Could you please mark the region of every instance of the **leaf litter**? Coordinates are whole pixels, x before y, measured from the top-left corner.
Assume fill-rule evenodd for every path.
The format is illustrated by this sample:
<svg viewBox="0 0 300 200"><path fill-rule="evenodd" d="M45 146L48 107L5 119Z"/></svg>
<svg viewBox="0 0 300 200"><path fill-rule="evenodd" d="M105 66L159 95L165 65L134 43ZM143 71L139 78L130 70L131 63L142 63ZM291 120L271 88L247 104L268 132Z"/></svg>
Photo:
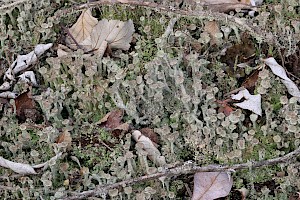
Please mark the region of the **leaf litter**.
<svg viewBox="0 0 300 200"><path fill-rule="evenodd" d="M107 49L115 49L128 50L130 46L133 36L132 36L135 31L133 21L129 20L124 22L119 20L111 20L103 19L98 22L98 20L92 16L90 9L88 9L83 11L77 21L70 29L70 33L77 44L81 47L87 52L92 51L97 54L99 58L102 58L104 54ZM69 37L66 42L69 43L69 48L74 48L74 44L71 42Z"/></svg>
<svg viewBox="0 0 300 200"><path fill-rule="evenodd" d="M88 9L83 11L78 20L70 29L70 32L76 41L88 51L93 50L100 57L102 57L107 48L115 49L128 50L131 42L134 31L134 26L131 20L124 22L117 20L110 20L104 19L99 22L92 16L91 11ZM227 196L231 189L232 185L232 180L228 174L224 172L204 172L200 173L196 173L194 177L194 186L193 199L212 199ZM132 136L135 141L142 146L148 154L149 159L158 165L166 164L157 148L158 139L157 136L153 130L149 128L144 128L139 131L133 131ZM239 91L236 95L232 95L232 99L237 100L246 99L242 102L234 104L244 109L250 110L261 116L261 95L251 95L248 89L255 87L259 73L250 76L248 81L246 80L242 85L247 89ZM126 123L122 123L123 114L123 110L115 110L108 113L104 118L97 122L100 126L108 130L113 131L117 130L128 131L130 126ZM283 68L273 59L264 59L265 63L270 67L273 73L283 79L282 81L286 86L290 94L296 97L300 97L298 87L287 77ZM16 98L16 111L18 117L26 117L25 110L35 109L35 103L27 91ZM36 173L30 165L11 162L1 158L0 165L9 168L18 173L27 174L34 174ZM216 34L220 32L214 21L209 24L206 24L207 30L212 39L211 44L217 44ZM27 71L19 75L20 80L37 85L33 71ZM20 66L14 62L17 67L12 71L18 73L24 70L31 64L32 64L38 59L34 57L39 55L34 52L32 61L28 62L25 59L26 67L22 62ZM72 140L68 131L64 131L58 137L56 143L66 143L70 144ZM224 113L227 116L234 110L226 100L217 102L223 107L219 111ZM62 49L58 49L58 56L66 56L69 52ZM9 82L5 82L0 88L6 90L10 88ZM11 73L6 73L6 78L10 80L14 78ZM239 4L230 8L239 8L244 5ZM251 5L255 6L257 4L250 1ZM249 4L249 2L242 2L242 4ZM234 3L231 0L229 4ZM242 8L248 8L247 6Z"/></svg>

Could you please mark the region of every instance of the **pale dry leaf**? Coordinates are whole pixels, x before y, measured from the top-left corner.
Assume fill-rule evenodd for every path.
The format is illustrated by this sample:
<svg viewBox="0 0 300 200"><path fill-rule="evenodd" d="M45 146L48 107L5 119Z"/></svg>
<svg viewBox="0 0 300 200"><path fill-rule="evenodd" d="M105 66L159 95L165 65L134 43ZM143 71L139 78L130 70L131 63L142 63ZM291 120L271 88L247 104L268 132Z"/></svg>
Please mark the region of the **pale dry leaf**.
<svg viewBox="0 0 300 200"><path fill-rule="evenodd" d="M13 92L8 91L0 93L0 97L3 98L15 99L17 96L17 94Z"/></svg>
<svg viewBox="0 0 300 200"><path fill-rule="evenodd" d="M56 140L56 143L65 143L67 145L67 149L70 149L72 142L72 138L70 132L68 130L64 130L58 137Z"/></svg>
<svg viewBox="0 0 300 200"><path fill-rule="evenodd" d="M13 171L19 174L37 174L33 167L28 164L19 163L10 161L0 156L0 166L11 169Z"/></svg>
<svg viewBox="0 0 300 200"><path fill-rule="evenodd" d="M61 49L57 49L57 55L58 57L62 57L68 55L69 53Z"/></svg>
<svg viewBox="0 0 300 200"><path fill-rule="evenodd" d="M238 103L233 104L243 109L246 109L251 111L256 114L260 116L262 115L261 102L261 95L259 94L255 95L251 95L247 89L246 89L239 91L239 93L235 95L232 95L231 98L235 100L240 100L243 98L245 98L244 102Z"/></svg>
<svg viewBox="0 0 300 200"><path fill-rule="evenodd" d="M22 82L23 81L27 83L30 83L34 86L38 86L35 75L33 71L27 71L18 76Z"/></svg>
<svg viewBox="0 0 300 200"><path fill-rule="evenodd" d="M11 85L11 83L6 81L7 82L5 82L0 86L0 90L6 90L10 89Z"/></svg>
<svg viewBox="0 0 300 200"><path fill-rule="evenodd" d="M233 181L229 174L225 172L199 172L194 175L194 188L193 193L192 200L211 200L227 196L229 193L232 187L233 183Z"/></svg>
<svg viewBox="0 0 300 200"><path fill-rule="evenodd" d="M162 165L166 164L164 157L162 156L161 155L160 151L156 148L155 144L151 141L151 139L143 135L140 131L136 130L132 132L132 135L133 139L138 143L142 144L143 148L148 154L149 159L155 163L155 164L159 166L164 166Z"/></svg>
<svg viewBox="0 0 300 200"><path fill-rule="evenodd" d="M219 28L219 26L217 22L215 21L207 21L206 23L205 21L204 31L205 31L210 34L211 39L210 41L211 45L216 44L218 44L219 43L217 35L220 34L222 34Z"/></svg>
<svg viewBox="0 0 300 200"><path fill-rule="evenodd" d="M298 101L300 101L300 93L299 89L293 81L289 79L286 73L284 68L280 65L277 62L273 57L269 57L271 58L264 59L265 64L269 66L272 72L276 75L280 77L282 82L286 87L290 95L291 94L293 96L298 98Z"/></svg>
<svg viewBox="0 0 300 200"><path fill-rule="evenodd" d="M36 46L34 50L29 53L25 55L18 55L16 60L14 61L10 67L5 73L4 80L8 79L10 80L14 80L14 75L28 68L30 65L35 63L36 62L37 62L39 56L41 55L47 50L51 48L53 44L51 43L47 43L49 44L40 44Z"/></svg>
<svg viewBox="0 0 300 200"><path fill-rule="evenodd" d="M81 43L82 42L88 37L89 37L93 29L96 25L98 22L98 20L92 16L91 10L89 9L87 9L82 12L82 13L75 24L70 28L70 32L72 36L73 36L77 43Z"/></svg>
<svg viewBox="0 0 300 200"><path fill-rule="evenodd" d="M117 20L110 20L104 19L100 21L99 21L92 31L91 36L91 42L92 48L96 50L97 54L101 57L102 57L108 45L111 49L115 49L128 50L130 46L130 42L132 41L132 36L134 32L134 26L132 20L129 20L125 22Z"/></svg>

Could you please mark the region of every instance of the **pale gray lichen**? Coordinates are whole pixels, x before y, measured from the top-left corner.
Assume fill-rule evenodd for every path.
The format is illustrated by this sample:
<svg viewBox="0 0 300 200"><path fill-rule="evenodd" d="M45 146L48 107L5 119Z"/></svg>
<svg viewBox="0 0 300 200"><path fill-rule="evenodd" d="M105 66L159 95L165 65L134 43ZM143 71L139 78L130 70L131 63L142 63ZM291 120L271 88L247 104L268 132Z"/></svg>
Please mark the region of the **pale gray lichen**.
<svg viewBox="0 0 300 200"><path fill-rule="evenodd" d="M218 110L217 100L224 99L223 95L239 87L241 82L227 74L222 63L217 61L222 52L218 49L211 52L210 35L202 30L205 19L182 17L171 18L167 15L155 13L149 9L138 8L135 13L118 6L104 6L100 8L102 18L121 19L131 18L139 29L134 36L136 43L130 52L113 52L113 57L106 57L101 60L86 54L79 50L63 57L56 58L52 52L42 58L34 68L41 82L48 89L34 89L35 97L48 124L34 129L27 123L19 125L11 108L4 109L0 122L1 147L0 152L8 158L13 157L15 161L34 163L47 161L59 149L67 149L54 143L61 130L66 129L71 132L74 141L71 151L64 150L69 155L76 157L80 166L66 157L59 161L49 163L50 168L38 176L23 177L19 182L1 179L3 185L14 187L16 191L2 191L0 195L11 199L48 197L55 198L66 196L67 190L78 191L92 189L97 185L103 185L159 171L152 162L147 159L147 153L134 144L129 133L119 140L93 124L116 106L126 111L126 120L131 121L137 128L145 126L152 127L161 139L159 149L169 165L191 159L202 165L217 163L227 164L272 158L285 154L300 146L299 123L300 119L298 102L286 95L286 90L280 81L266 67L260 71L255 92L263 95L263 118L238 109L227 116ZM31 46L45 42L53 42L62 34L58 29L60 21L72 25L78 13L72 13L59 17L54 16L59 13L60 5L53 4L48 0L33 3L27 1L5 10L1 9L0 24L0 52L3 58L6 54L12 62L13 58L8 52L16 55L27 52ZM254 24L257 28L271 33L264 36L276 39L278 47L286 49L286 56L296 51L296 45L299 41L299 24L293 19L290 25L285 12L289 12L291 18L295 17L298 4L290 0L284 5L274 5L274 11L259 12L257 17L247 19L247 24ZM251 190L256 182L263 182L274 178L281 190L276 190L276 198L284 198L285 194L299 189L299 173L296 165L286 164L276 167L238 172L235 177L246 182L234 181L237 189L245 187ZM171 198L186 196L182 188L187 179L164 180L165 189L158 180L117 190L109 190L108 195L112 198L156 198L160 197ZM224 18L219 20L224 38L217 34L219 46L240 41L241 25L227 24ZM268 189L252 191L248 199L273 198ZM112 152L99 144L92 142L94 137L113 145ZM20 93L29 87L25 84L14 87L14 92ZM272 177L278 170L286 170L288 175L283 177ZM8 175L10 170L0 169L4 176ZM263 39L252 35L258 42ZM90 143L84 146L83 138ZM262 48L258 47L257 51L263 53ZM252 69L247 69L249 74Z"/></svg>

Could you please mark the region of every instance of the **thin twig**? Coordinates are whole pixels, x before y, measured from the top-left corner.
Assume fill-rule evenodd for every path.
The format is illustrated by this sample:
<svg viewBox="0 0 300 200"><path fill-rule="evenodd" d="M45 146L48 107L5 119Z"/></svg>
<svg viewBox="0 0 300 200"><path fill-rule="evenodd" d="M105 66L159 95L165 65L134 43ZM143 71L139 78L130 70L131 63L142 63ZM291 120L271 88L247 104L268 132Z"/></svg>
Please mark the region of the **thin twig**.
<svg viewBox="0 0 300 200"><path fill-rule="evenodd" d="M227 171L231 172L237 170L253 168L257 168L266 166L270 166L282 163L286 163L293 159L296 159L300 154L300 147L294 151L289 153L284 156L262 161L250 162L232 165L233 166L227 165L212 165L200 167L195 164L190 162L186 162L182 165L177 167L165 169L163 172L159 172L154 174L147 175L111 184L97 186L95 189L75 194L69 197L63 198L63 200L67 200L84 199L91 196L97 196L107 193L110 189L122 187L150 180L157 179L161 177L169 176L176 176L184 174L193 174L197 172L222 172Z"/></svg>
<svg viewBox="0 0 300 200"><path fill-rule="evenodd" d="M25 2L29 0L18 0L20 1L16 1L12 3L5 5L1 6L0 9L1 10L5 10L9 8L14 7L19 4L25 3Z"/></svg>
<svg viewBox="0 0 300 200"><path fill-rule="evenodd" d="M194 196L191 194L193 194L190 188L189 189L189 185L186 183L184 183L186 189L188 194L189 194L190 197Z"/></svg>
<svg viewBox="0 0 300 200"><path fill-rule="evenodd" d="M0 185L0 190L7 190L14 191L17 189L14 187L6 186Z"/></svg>
<svg viewBox="0 0 300 200"><path fill-rule="evenodd" d="M111 148L105 143L100 139L97 140L103 145L110 151L112 152L114 150Z"/></svg>

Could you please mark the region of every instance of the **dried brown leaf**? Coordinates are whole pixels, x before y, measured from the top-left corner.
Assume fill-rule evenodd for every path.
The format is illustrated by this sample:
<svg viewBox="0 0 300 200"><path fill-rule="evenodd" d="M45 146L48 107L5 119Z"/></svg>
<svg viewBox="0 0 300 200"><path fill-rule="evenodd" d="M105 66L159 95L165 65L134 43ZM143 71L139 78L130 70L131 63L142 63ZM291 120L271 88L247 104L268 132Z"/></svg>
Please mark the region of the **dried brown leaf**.
<svg viewBox="0 0 300 200"><path fill-rule="evenodd" d="M249 90L249 92L253 92L255 88L258 78L259 70L257 70L253 72L242 84L243 87Z"/></svg>
<svg viewBox="0 0 300 200"><path fill-rule="evenodd" d="M95 124L101 125L99 126L108 129L106 130L112 131L113 136L117 137L121 135L123 132L127 132L129 129L129 124L127 123L123 123L122 120L124 112L124 111L120 109L116 109L108 113L100 120Z"/></svg>
<svg viewBox="0 0 300 200"><path fill-rule="evenodd" d="M117 109L108 113L100 120L95 124L99 124L102 127L104 127L108 129L114 129L122 124L121 122L122 120L123 114L123 110L119 109Z"/></svg>
<svg viewBox="0 0 300 200"><path fill-rule="evenodd" d="M17 117L22 121L24 121L28 118L35 122L39 120L41 116L40 115L39 110L38 112L37 107L35 102L32 98L30 90L27 91L21 94L15 99L16 113Z"/></svg>
<svg viewBox="0 0 300 200"><path fill-rule="evenodd" d="M227 116L229 116L231 112L233 112L235 109L228 104L231 100L222 100L224 101L220 100L215 101L219 104L219 108L218 111L219 113L222 112Z"/></svg>
<svg viewBox="0 0 300 200"><path fill-rule="evenodd" d="M70 131L64 130L58 137L56 140L56 143L63 143L63 142L67 143L68 148L71 146L72 140L71 134L68 132Z"/></svg>
<svg viewBox="0 0 300 200"><path fill-rule="evenodd" d="M153 143L155 143L154 145L158 144L158 136L154 131L153 129L149 128L143 128L139 130L141 131L140 132L147 137L150 138Z"/></svg>
<svg viewBox="0 0 300 200"><path fill-rule="evenodd" d="M220 31L218 23L215 21L207 21L206 23L205 21L204 31L205 31L210 35L211 39L210 43L212 44L210 45L217 44L218 44L218 37L217 39L216 35L221 33L221 31Z"/></svg>

